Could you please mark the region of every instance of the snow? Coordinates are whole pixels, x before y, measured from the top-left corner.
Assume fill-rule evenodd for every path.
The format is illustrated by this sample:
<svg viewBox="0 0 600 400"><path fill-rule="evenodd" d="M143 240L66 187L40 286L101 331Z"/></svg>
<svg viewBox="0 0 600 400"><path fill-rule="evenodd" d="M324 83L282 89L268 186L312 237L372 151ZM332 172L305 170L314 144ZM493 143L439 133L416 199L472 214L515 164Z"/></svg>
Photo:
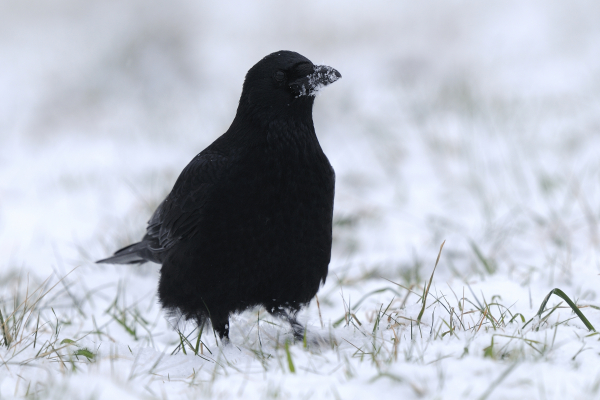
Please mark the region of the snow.
<svg viewBox="0 0 600 400"><path fill-rule="evenodd" d="M0 2L0 309L9 329L10 347L0 332L0 398L79 398L299 398L546 398L590 399L600 397L600 341L565 304L531 321L549 291L558 287L577 303L594 328L600 327L599 291L600 275L600 52L600 5L593 2L396 2L303 2L301 6L273 1L259 3L178 1L161 4L132 0L113 2L63 0L50 4L34 2ZM231 318L231 343L222 347L210 332L204 332L199 344L193 324L182 327L189 340L185 353L179 349L181 338L170 326L155 297L159 265L127 266L96 265L94 261L141 237L146 222L188 161L230 126L246 71L264 56L282 48L297 51L317 65L330 65L344 76L315 100L314 122L318 137L337 174L333 257L327 282L299 319L310 327L306 345L293 342L290 328L257 308ZM419 301L445 239L420 326L415 322L423 306ZM553 295L546 306L550 311L562 301Z"/></svg>
<svg viewBox="0 0 600 400"><path fill-rule="evenodd" d="M339 73L336 74L336 70L328 66L315 66L315 72L308 77L308 87L302 85L299 91L299 95L297 97L306 95L316 97L323 88L328 85L336 81L340 78Z"/></svg>

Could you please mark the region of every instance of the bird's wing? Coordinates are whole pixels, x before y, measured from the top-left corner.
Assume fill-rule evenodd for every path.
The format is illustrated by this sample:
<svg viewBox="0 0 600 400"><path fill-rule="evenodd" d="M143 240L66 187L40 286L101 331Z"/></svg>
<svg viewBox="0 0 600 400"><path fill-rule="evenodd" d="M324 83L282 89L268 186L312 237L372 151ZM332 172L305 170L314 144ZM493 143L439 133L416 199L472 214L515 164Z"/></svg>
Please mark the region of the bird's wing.
<svg viewBox="0 0 600 400"><path fill-rule="evenodd" d="M222 154L211 152L201 152L184 169L177 180L172 190L165 200L161 203L148 222L147 231L144 241L149 242L149 249L156 254L169 249L182 239L193 236L202 220L204 206L213 192L214 185L226 174L228 158Z"/></svg>

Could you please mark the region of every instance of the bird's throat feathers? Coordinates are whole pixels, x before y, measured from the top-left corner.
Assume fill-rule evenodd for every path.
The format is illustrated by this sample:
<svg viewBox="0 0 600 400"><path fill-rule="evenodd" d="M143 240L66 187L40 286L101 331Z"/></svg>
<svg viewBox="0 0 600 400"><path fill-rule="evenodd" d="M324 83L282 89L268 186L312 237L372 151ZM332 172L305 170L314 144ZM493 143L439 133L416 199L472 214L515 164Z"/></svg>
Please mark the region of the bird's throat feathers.
<svg viewBox="0 0 600 400"><path fill-rule="evenodd" d="M260 138L272 138L277 137L284 140L298 141L300 142L316 140L316 136L312 116L312 110L314 99L313 97L299 99L295 99L288 104L272 104L267 105L261 102L246 102L242 96L237 112L229 132L236 132L241 140L243 135L246 141L248 135L260 140Z"/></svg>
<svg viewBox="0 0 600 400"><path fill-rule="evenodd" d="M288 97L271 97L267 93L255 92L249 92L241 95L235 119L239 119L246 123L251 122L255 124L263 124L272 120L279 119L288 121L291 120L304 121L308 119L312 120L312 112L315 97L310 96L306 96L298 98Z"/></svg>
<svg viewBox="0 0 600 400"><path fill-rule="evenodd" d="M299 114L295 114L295 118L287 118L281 115L273 114L266 118L260 113L240 114L239 111L231 126L221 139L239 149L244 153L257 155L261 158L265 157L270 158L274 156L285 159L290 163L294 160L318 158L324 156L315 132L311 112L302 119Z"/></svg>

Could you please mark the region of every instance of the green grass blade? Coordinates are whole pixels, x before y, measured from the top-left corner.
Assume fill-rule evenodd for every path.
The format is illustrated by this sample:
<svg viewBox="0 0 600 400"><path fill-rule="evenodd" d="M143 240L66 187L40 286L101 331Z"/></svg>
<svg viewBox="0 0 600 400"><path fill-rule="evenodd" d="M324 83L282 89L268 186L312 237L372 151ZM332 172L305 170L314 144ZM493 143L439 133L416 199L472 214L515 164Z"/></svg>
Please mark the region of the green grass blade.
<svg viewBox="0 0 600 400"><path fill-rule="evenodd" d="M10 340L8 339L9 335L8 334L8 330L7 323L5 323L1 310L0 311L0 329L2 333L4 339L4 343L6 347L9 347L10 344Z"/></svg>
<svg viewBox="0 0 600 400"><path fill-rule="evenodd" d="M492 264L483 254L479 248L475 243L471 241L471 246L477 257L484 267L487 273L491 275L495 273L496 269L495 265Z"/></svg>
<svg viewBox="0 0 600 400"><path fill-rule="evenodd" d="M95 356L95 354L89 350L84 348L85 349L80 349L76 351L73 353L76 357L79 356L83 356L85 357L90 361L94 360Z"/></svg>
<svg viewBox="0 0 600 400"><path fill-rule="evenodd" d="M421 319L424 313L426 306L426 300L433 278L434 274L440 259L441 253L445 243L445 239L444 242L441 244L434 268L430 277L430 279L426 288L424 292L422 301L423 305L419 314L417 318L417 324L420 324Z"/></svg>
<svg viewBox="0 0 600 400"><path fill-rule="evenodd" d="M571 308L584 324L590 331L597 332L593 326L587 319L580 310L575 304L563 291L558 288L555 288L545 297L536 315L536 316L541 317L542 314L551 295L554 294L564 300ZM523 327L523 328L529 324L532 320L531 318Z"/></svg>
<svg viewBox="0 0 600 400"><path fill-rule="evenodd" d="M547 302L552 294L555 294L566 302L589 330L594 332L596 331L592 324L590 323L580 310L575 304L561 289L555 288L548 294L542 303L538 312L538 317L543 312Z"/></svg>
<svg viewBox="0 0 600 400"><path fill-rule="evenodd" d="M288 364L289 369L291 373L295 373L295 368L292 357L289 347L289 341L286 341L285 344L285 350L287 358Z"/></svg>

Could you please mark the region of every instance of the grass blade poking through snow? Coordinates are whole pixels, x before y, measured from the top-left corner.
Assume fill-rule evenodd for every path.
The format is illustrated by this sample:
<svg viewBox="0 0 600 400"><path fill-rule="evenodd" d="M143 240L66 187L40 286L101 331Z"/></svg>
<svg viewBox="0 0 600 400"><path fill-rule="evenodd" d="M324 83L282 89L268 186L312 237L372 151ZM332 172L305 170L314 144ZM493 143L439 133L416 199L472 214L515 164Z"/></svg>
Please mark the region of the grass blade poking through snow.
<svg viewBox="0 0 600 400"><path fill-rule="evenodd" d="M289 369L291 373L295 373L295 368L292 357L289 347L289 341L286 341L285 344L285 350L287 358L288 364Z"/></svg>
<svg viewBox="0 0 600 400"><path fill-rule="evenodd" d="M597 332L593 326L587 319L580 310L562 290L555 288L546 296L541 305L536 315L537 317L541 317L542 314L551 295L554 294L558 296L562 299L567 302L567 303L590 331ZM523 327L523 328L529 324L533 319L532 317Z"/></svg>
<svg viewBox="0 0 600 400"><path fill-rule="evenodd" d="M477 245L472 241L471 242L471 246L477 257L489 275L494 274L496 271L496 266L489 260L485 257Z"/></svg>
<svg viewBox="0 0 600 400"><path fill-rule="evenodd" d="M422 301L423 305L421 310L417 318L417 324L420 324L421 319L424 313L426 306L426 299L432 282L435 271L439 262L439 261L443 247L445 243L445 239L440 247L440 248L436 261L434 268L430 277L430 279L427 285L424 289Z"/></svg>
<svg viewBox="0 0 600 400"><path fill-rule="evenodd" d="M0 310L0 333L1 333L4 340L4 344L7 348L10 346L11 340L10 333L9 335L7 323L5 323L2 313L1 308Z"/></svg>

